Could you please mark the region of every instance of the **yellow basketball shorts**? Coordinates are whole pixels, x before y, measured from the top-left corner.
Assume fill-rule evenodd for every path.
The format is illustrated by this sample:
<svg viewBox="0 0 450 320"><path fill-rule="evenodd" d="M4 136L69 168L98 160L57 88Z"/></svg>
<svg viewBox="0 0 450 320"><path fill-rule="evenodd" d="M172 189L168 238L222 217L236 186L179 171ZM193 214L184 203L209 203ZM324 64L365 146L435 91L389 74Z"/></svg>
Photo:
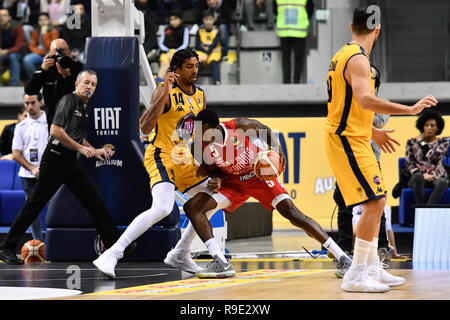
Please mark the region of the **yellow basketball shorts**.
<svg viewBox="0 0 450 320"><path fill-rule="evenodd" d="M347 206L361 204L376 199L384 197L387 192L381 174L380 168L371 147L370 142L364 139L360 138L342 136L328 132L325 133L325 146L328 159L340 190Z"/></svg>
<svg viewBox="0 0 450 320"><path fill-rule="evenodd" d="M174 184L177 190L184 193L193 187L208 179L204 177L196 177L196 172L197 168L194 164L193 161L187 164L176 164L171 158L170 153L166 152L161 149L150 144L146 149L144 161L144 165L150 177L150 186L152 189L154 185L161 182L169 182Z"/></svg>
<svg viewBox="0 0 450 320"><path fill-rule="evenodd" d="M205 64L208 65L213 61L220 61L222 56L221 52L219 51L215 52L211 52L211 53L208 57ZM201 51L197 51L196 52L199 56L200 59L203 55L205 55L207 54Z"/></svg>
<svg viewBox="0 0 450 320"><path fill-rule="evenodd" d="M161 53L159 59L160 62L165 62L170 63L170 60L169 55L173 56L175 52L175 49L169 49L168 54L166 53Z"/></svg>

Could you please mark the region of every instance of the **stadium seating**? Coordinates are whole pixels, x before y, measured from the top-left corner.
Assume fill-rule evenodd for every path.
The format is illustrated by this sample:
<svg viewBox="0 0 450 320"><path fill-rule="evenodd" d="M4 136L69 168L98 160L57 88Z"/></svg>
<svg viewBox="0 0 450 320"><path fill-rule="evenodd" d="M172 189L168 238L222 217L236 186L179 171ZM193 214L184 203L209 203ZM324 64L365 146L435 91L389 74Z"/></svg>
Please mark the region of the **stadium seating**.
<svg viewBox="0 0 450 320"><path fill-rule="evenodd" d="M11 225L17 214L25 203L25 194L23 190L20 177L17 175L20 168L20 166L15 160L0 160L0 225L7 226ZM45 229L45 217L47 209L47 205L41 212L40 218L41 218L42 225Z"/></svg>
<svg viewBox="0 0 450 320"><path fill-rule="evenodd" d="M414 196L412 188L403 188L400 195L399 202L399 221L400 225L405 226L414 225L414 215L413 206L415 202ZM442 197L439 204L450 204L450 188L447 188ZM398 162L399 172L399 179L401 170L405 167L406 158L399 158ZM445 157L443 163L445 167L450 167L450 147ZM425 199L427 199L431 192L432 188L425 188Z"/></svg>

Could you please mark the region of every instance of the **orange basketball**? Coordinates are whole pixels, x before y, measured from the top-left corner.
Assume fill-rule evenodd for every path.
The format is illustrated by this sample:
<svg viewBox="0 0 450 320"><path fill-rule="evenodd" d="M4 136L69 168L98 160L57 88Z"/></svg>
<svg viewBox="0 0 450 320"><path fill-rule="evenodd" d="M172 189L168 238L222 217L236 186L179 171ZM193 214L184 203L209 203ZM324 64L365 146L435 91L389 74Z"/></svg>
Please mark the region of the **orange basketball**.
<svg viewBox="0 0 450 320"><path fill-rule="evenodd" d="M254 168L254 172L257 177L263 180L272 180L276 178L284 171L285 165L281 154L274 150L265 150L259 152L255 160Z"/></svg>
<svg viewBox="0 0 450 320"><path fill-rule="evenodd" d="M45 260L45 245L42 241L38 240L30 240L24 244L21 250L21 256L25 263L40 262L44 262Z"/></svg>

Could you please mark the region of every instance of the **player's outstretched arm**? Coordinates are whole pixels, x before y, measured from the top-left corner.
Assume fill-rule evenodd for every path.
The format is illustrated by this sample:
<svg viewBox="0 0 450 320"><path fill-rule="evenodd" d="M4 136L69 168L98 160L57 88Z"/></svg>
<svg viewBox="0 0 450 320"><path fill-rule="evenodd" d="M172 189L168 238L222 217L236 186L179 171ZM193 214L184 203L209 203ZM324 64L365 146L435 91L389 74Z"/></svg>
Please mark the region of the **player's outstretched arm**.
<svg viewBox="0 0 450 320"><path fill-rule="evenodd" d="M253 131L256 133L258 138L262 139L271 148L277 150L282 156L285 162L286 158L279 143L279 140L276 134L274 134L272 130L267 126L258 121L253 119L243 118L236 118L235 123L237 128L243 130L245 134L251 135Z"/></svg>
<svg viewBox="0 0 450 320"><path fill-rule="evenodd" d="M168 72L163 82L159 84L153 93L150 106L144 112L141 117L139 121L141 131L145 134L149 134L154 128L159 118L165 109L169 104L169 95L172 88L173 82L177 79L178 75L173 72Z"/></svg>
<svg viewBox="0 0 450 320"><path fill-rule="evenodd" d="M370 66L369 60L364 55L356 55L348 61L347 67L345 73L345 78L351 87L354 95L363 108L379 113L397 115L415 115L421 112L425 108L429 108L434 106L438 103L434 96L430 95L418 101L415 105L411 106L390 102L375 96L373 93L371 84L369 80Z"/></svg>

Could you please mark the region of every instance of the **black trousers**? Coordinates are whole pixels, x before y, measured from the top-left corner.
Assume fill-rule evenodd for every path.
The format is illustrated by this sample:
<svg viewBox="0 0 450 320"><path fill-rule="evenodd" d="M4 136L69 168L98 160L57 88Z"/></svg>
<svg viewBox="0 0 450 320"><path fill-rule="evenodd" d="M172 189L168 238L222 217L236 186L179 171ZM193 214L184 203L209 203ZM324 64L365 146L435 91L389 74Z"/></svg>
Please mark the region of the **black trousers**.
<svg viewBox="0 0 450 320"><path fill-rule="evenodd" d="M306 50L306 38L285 37L281 37L280 41L282 53L283 75L283 84L296 83L300 83L300 79L301 73L303 69L304 58ZM292 70L291 56L292 52L294 56L294 65L293 80L291 80Z"/></svg>
<svg viewBox="0 0 450 320"><path fill-rule="evenodd" d="M78 165L75 151L70 151L64 148L55 146L48 144L41 161L39 178L31 198L28 198L21 210L16 217L11 227L9 232L1 245L2 249L15 250L21 238L25 233L27 229L47 203L60 187L65 184L68 188L81 203L90 214L94 222L96 228L104 244L107 248L111 247L118 239L120 234L114 222L107 209L101 194L90 176Z"/></svg>
<svg viewBox="0 0 450 320"><path fill-rule="evenodd" d="M448 181L445 177L441 177L430 182L425 180L423 174L419 171L413 174L408 182L408 187L413 188L414 197L417 204L438 204L448 186ZM432 188L432 191L427 201L425 201L425 188Z"/></svg>
<svg viewBox="0 0 450 320"><path fill-rule="evenodd" d="M353 216L352 214L353 206L347 207L344 200L339 188L336 183L336 187L334 191L333 198L336 203L338 207L338 213L337 217L338 223L338 239L337 244L345 251L353 251L353 229L352 220ZM388 248L388 242L386 232L386 221L384 213L381 218L380 229L378 237L378 248Z"/></svg>

